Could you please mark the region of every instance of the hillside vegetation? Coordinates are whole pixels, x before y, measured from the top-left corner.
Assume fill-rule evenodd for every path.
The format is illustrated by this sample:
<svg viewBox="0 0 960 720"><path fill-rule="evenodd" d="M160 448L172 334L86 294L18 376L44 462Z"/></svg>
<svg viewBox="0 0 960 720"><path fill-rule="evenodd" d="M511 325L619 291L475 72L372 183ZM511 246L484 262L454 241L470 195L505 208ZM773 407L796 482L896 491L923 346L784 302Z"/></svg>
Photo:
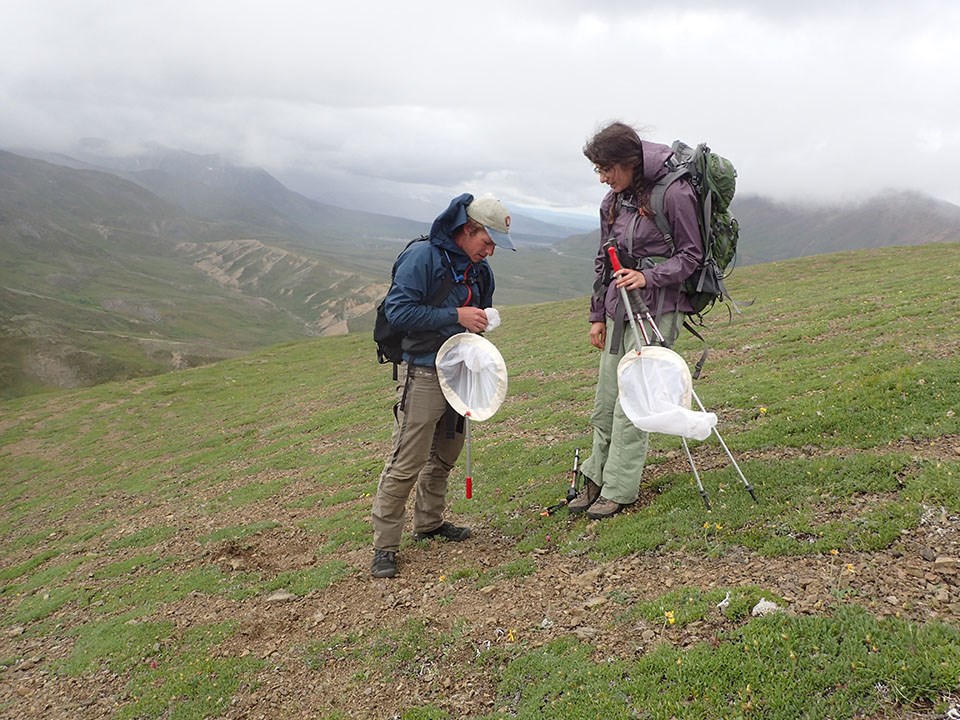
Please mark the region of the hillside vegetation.
<svg viewBox="0 0 960 720"><path fill-rule="evenodd" d="M86 153L79 159L41 154L48 161L0 151L0 332L0 398L152 375L235 357L259 348L306 337L370 331L376 304L387 286L391 264L406 241L429 231L429 223L334 207L293 192L261 168L238 167L221 158L156 147L139 155L118 158ZM960 236L960 207L915 194L897 192L852 205L805 207L746 196L733 201L741 229L738 263L744 265L856 248L956 241ZM520 251L495 254L498 304L525 305L580 297L590 292L598 236L515 214L513 234Z"/></svg>
<svg viewBox="0 0 960 720"><path fill-rule="evenodd" d="M261 169L234 167L215 158L168 152L131 163L140 168L80 169L0 152L0 359L0 399L53 389L75 387L201 365L288 340L371 329L376 304L387 288L391 264L406 242L430 230L429 224L327 206L293 193ZM589 291L589 264L534 244L515 257L497 256L499 300L519 304L575 297ZM538 239L518 232L518 244Z"/></svg>
<svg viewBox="0 0 960 720"><path fill-rule="evenodd" d="M960 244L843 253L738 269L730 289L757 302L728 325L722 309L713 313L707 334L712 352L697 390L758 496L753 502L714 439L691 445L713 508L707 513L676 437L655 435L638 504L602 523L542 512L565 495L575 448L586 454L597 354L588 346L585 299L503 308L504 325L489 335L507 361L511 385L503 407L473 431L474 499L464 499L462 462L451 475L450 518L473 527L475 536L463 543L403 541L397 580L370 579L370 504L390 441L391 377L365 334L286 343L212 366L0 403L0 716L54 719L209 718L498 718L940 718L960 700L960 334ZM700 344L684 335L677 349L692 361ZM750 612L763 598L780 609L763 617Z"/></svg>

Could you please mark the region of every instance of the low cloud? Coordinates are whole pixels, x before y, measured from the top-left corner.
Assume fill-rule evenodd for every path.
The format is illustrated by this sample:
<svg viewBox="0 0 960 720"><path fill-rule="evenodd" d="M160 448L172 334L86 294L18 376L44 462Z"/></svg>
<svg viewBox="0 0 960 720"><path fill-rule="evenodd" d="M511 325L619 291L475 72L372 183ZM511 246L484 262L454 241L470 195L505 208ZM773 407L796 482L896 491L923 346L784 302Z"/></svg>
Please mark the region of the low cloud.
<svg viewBox="0 0 960 720"><path fill-rule="evenodd" d="M122 148L148 141L265 167L283 179L313 177L312 192L360 190L443 196L466 189L489 191L516 203L578 209L594 208L603 191L580 152L584 142L600 123L617 118L648 128L645 136L656 141L706 141L738 165L740 191L785 199L840 199L908 187L960 204L960 139L955 119L960 113L960 7L948 2L818 2L798 4L743 2L608 3L587 12L575 2L488 3L481 8L436 2L321 5L307 2L120 3L103 0L13 0L7 41L0 49L0 146L68 151L83 137L101 137Z"/></svg>

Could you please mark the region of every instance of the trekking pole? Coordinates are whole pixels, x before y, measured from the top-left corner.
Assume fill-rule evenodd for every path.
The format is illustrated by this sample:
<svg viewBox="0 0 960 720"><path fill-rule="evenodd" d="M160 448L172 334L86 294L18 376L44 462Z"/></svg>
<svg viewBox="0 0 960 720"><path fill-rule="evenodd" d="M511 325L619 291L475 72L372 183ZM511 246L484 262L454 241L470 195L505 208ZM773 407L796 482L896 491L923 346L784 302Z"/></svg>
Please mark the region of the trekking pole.
<svg viewBox="0 0 960 720"><path fill-rule="evenodd" d="M695 478L699 493L703 501L708 512L712 510L707 493L702 482L685 437L681 436L681 439L684 450Z"/></svg>
<svg viewBox="0 0 960 720"><path fill-rule="evenodd" d="M580 450L578 447L575 451L571 482L568 488L566 498L562 499L557 503L548 507L539 513L542 516L549 516L561 508L567 505L575 499L578 495L577 480L579 469L579 458Z"/></svg>
<svg viewBox="0 0 960 720"><path fill-rule="evenodd" d="M580 451L579 447L575 449L574 460L573 464L571 482L567 492L566 501L568 503L574 500L578 495L578 490L577 485Z"/></svg>
<svg viewBox="0 0 960 720"><path fill-rule="evenodd" d="M754 488L747 480L734 457L721 436L718 430L714 426L713 431L739 477L745 488L755 502L759 502L754 492ZM705 408L698 396L695 390L691 389L691 393L693 398L696 402L702 412L706 412Z"/></svg>
<svg viewBox="0 0 960 720"><path fill-rule="evenodd" d="M660 342L664 344L664 339L645 304L638 290L629 291L621 285L620 289L622 301L627 312L630 323L633 330L637 354L640 355L642 347L649 344L649 339L642 323L637 323L637 317L643 317L644 310L651 328ZM681 436L686 455L695 478L699 493L705 502L707 510L710 511L710 504L698 471L685 439ZM614 272L618 272L622 267L614 240L610 240L604 247L609 257Z"/></svg>
<svg viewBox="0 0 960 720"><path fill-rule="evenodd" d="M634 335L636 345L636 351L639 355L642 346L649 345L649 338L642 323L638 326L637 319L638 314L635 310L635 305L631 301L631 292L637 300L645 307L637 289L629 292L625 287L619 286L621 297ZM614 274L622 269L614 239L612 239L603 246L610 259ZM657 328L655 331L659 340L664 341ZM651 324L651 328L655 328L655 324Z"/></svg>
<svg viewBox="0 0 960 720"><path fill-rule="evenodd" d="M647 320L658 339L663 343L664 339L638 290L628 294L625 287L621 286L621 297L627 306L628 312L638 345L638 354L640 354L639 337L635 315L640 316ZM752 486L746 479L739 466L715 425L712 430L743 484L753 500L758 502ZM610 258L614 273L622 269L615 243L612 239L604 246ZM706 500L706 494L691 456L688 449L687 455L694 473L701 494L709 508L709 504ZM706 411L695 390L691 386L691 393L702 413ZM686 440L682 437L684 444L686 449Z"/></svg>

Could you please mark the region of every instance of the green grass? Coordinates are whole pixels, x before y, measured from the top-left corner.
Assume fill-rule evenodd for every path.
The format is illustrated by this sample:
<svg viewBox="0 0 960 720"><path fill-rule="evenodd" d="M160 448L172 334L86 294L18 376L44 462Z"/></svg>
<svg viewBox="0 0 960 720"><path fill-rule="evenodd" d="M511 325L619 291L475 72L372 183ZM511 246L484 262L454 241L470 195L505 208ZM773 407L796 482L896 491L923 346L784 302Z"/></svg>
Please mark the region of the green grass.
<svg viewBox="0 0 960 720"><path fill-rule="evenodd" d="M278 527L279 523L275 521L267 520L247 525L224 527L199 538L199 542L204 543L213 543L225 541L234 541L243 539L258 534L258 533Z"/></svg>
<svg viewBox="0 0 960 720"><path fill-rule="evenodd" d="M348 566L341 561L332 560L315 567L300 571L287 571L260 582L245 593L236 595L237 599L282 589L295 595L306 595L310 592L328 587L348 574L349 570Z"/></svg>
<svg viewBox="0 0 960 720"><path fill-rule="evenodd" d="M304 661L311 670L321 673L330 661L350 660L377 668L378 674L393 682L408 680L419 677L431 672L435 674L447 665L458 652L457 645L462 639L460 629L445 631L427 621L416 619L407 619L395 628L380 630L370 636L354 633L326 639L312 643L305 649ZM371 674L369 670L363 670L358 675L358 680L362 680Z"/></svg>
<svg viewBox="0 0 960 720"><path fill-rule="evenodd" d="M244 682L249 682L262 665L262 661L251 657L213 657L210 652L234 634L236 628L231 622L212 625L200 626L159 644L160 648L145 662L141 662L130 672L129 699L116 713L117 720L132 720L142 718L177 718L181 720L201 720L221 714L229 707L231 698Z"/></svg>
<svg viewBox="0 0 960 720"><path fill-rule="evenodd" d="M368 515L369 510L365 503L363 509L350 509L337 511L330 515L312 519L303 523L302 527L307 531L322 536L324 541L320 551L330 553L363 547L369 545L370 523Z"/></svg>
<svg viewBox="0 0 960 720"><path fill-rule="evenodd" d="M873 617L837 596L819 615L750 617L749 610L768 587L668 587L656 597L640 597L628 589L600 590L625 633L639 622L671 636L717 619L716 604L730 591L725 623L704 642L685 648L670 643L611 656L584 639L537 640L537 628L522 628L517 641L480 649L474 634L489 629L477 618L456 617L460 589L498 593L535 577L552 557L602 564L637 555L673 563L680 553L708 560L834 557L839 590L848 554L888 551L932 514L960 514L960 368L955 328L960 318L960 285L950 281L948 268L960 266L960 244L857 252L738 269L730 284L735 297L757 296L757 303L727 326L720 310L709 317L710 358L696 388L760 499L754 503L713 439L691 445L713 508L707 512L674 437L655 436L644 482L646 505L598 524L540 513L565 495L575 448L586 458L597 355L587 344L586 300L503 308L504 326L488 336L502 351L510 372L508 398L494 419L473 425L473 500L463 497L463 458L453 472L448 496L455 513L500 542L484 561L451 558L423 588L406 578L381 593L355 581L354 560L370 545L369 506L390 444L391 381L366 334L290 343L209 367L2 402L0 406L0 664L11 668L27 658L26 641L62 650L39 664L51 684L100 672L116 678L116 718L216 717L257 683L262 661L240 651L230 613L263 618L265 597L280 588L294 594L290 612L302 618L363 602L372 624L283 650L320 677L331 664L350 668L352 693L378 682L409 681L427 668L450 668L456 683L495 675L494 704L483 717L632 717L895 718L914 708L941 710L960 691L957 623ZM449 696L405 696L402 718L456 718ZM453 619L428 624L414 612L430 596ZM190 601L227 615L202 620L177 614ZM702 347L685 334L676 349L693 362ZM431 552L406 540L401 553Z"/></svg>
<svg viewBox="0 0 960 720"><path fill-rule="evenodd" d="M589 645L565 639L509 659L498 692L499 711L481 717L488 719L560 717L571 720L647 718L667 720L678 717L758 717L782 720L799 718L876 717L897 705L924 705L939 700L940 688L954 686L960 655L960 635L956 628L936 623L919 628L896 619L879 621L861 610L848 608L828 617L790 617L782 613L753 621L712 644L702 644L684 651L665 645L636 661L593 662Z"/></svg>

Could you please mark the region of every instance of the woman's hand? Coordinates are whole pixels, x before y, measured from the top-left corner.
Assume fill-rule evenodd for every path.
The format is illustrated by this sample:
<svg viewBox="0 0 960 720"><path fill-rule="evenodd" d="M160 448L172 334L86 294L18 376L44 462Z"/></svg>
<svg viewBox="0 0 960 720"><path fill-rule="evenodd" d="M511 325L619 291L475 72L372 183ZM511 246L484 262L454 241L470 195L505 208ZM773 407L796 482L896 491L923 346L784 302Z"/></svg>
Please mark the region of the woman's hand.
<svg viewBox="0 0 960 720"><path fill-rule="evenodd" d="M605 346L606 322L592 322L589 335L591 344L595 347L602 350Z"/></svg>
<svg viewBox="0 0 960 720"><path fill-rule="evenodd" d="M628 290L632 290L642 288L646 286L646 279L641 270L622 268L614 274L617 288L624 287Z"/></svg>

